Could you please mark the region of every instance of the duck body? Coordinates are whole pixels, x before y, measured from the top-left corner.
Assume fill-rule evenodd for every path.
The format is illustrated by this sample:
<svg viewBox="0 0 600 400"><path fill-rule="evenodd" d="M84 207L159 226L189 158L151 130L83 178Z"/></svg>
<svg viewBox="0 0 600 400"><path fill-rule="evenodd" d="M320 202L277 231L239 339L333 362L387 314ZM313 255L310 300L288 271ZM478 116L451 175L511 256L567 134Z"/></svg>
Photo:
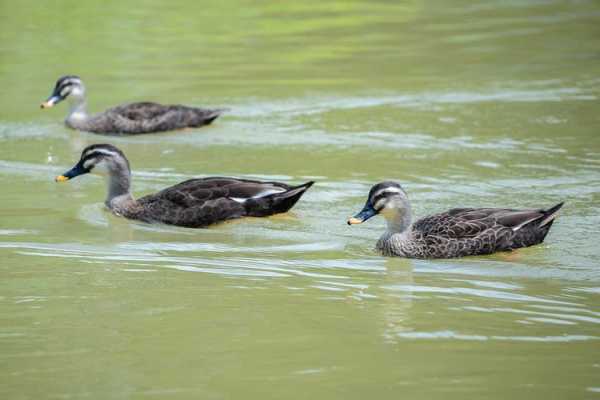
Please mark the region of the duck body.
<svg viewBox="0 0 600 400"><path fill-rule="evenodd" d="M56 178L59 183L90 172L102 174L108 177L108 194L104 204L115 214L130 219L151 223L159 223L194 228L204 227L223 221L250 216L255 217L263 217L286 212L291 209L313 183L312 181L296 186L292 186L279 182L271 182L223 177L200 178L188 180L136 200L131 193L131 175L129 163L122 151L110 144L96 144L85 148L78 163L68 171Z"/></svg>
<svg viewBox="0 0 600 400"><path fill-rule="evenodd" d="M548 209L536 209L522 210L499 208L457 208L423 218L413 223L411 207L406 194L400 185L395 182L387 181L373 186L366 203L361 212L348 220L348 225L361 223L374 216L380 214L387 220L387 229L377 242L376 249L384 255L423 259L440 258L452 258L475 255L486 255L501 251L508 251L538 244L543 242L563 203L558 204Z"/></svg>
<svg viewBox="0 0 600 400"><path fill-rule="evenodd" d="M314 182L309 182L295 187L276 182L267 182L221 177L200 178L185 181L154 194L148 195L137 200L135 206L126 208L121 211L119 207L108 206L115 212L129 218L151 223L160 223L195 228L203 227L227 220L245 217L263 217L286 212L297 202L302 195Z"/></svg>
<svg viewBox="0 0 600 400"><path fill-rule="evenodd" d="M149 102L138 102L117 106L109 109L102 113L83 118L75 114L70 114L65 121L66 125L73 129L95 133L119 135L152 133L199 127L212 123L220 114L222 110L210 110L179 105L165 105Z"/></svg>
<svg viewBox="0 0 600 400"><path fill-rule="evenodd" d="M486 255L501 251L509 251L542 243L548 232L553 222L553 215L564 204L560 203L550 209L526 210L503 209L497 208L459 208L420 219L406 232L399 232L387 231L378 241L376 247L383 255L422 259L437 258L452 258L475 255Z"/></svg>
<svg viewBox="0 0 600 400"><path fill-rule="evenodd" d="M69 128L96 133L118 135L127 135L151 133L199 127L212 123L224 110L220 109L207 109L178 105L166 105L150 102L141 102L125 104L113 107L101 113L91 115L87 113L85 97L85 86L78 76L65 76L58 80L51 96L42 105L42 109L51 107L67 98L71 104L65 123Z"/></svg>

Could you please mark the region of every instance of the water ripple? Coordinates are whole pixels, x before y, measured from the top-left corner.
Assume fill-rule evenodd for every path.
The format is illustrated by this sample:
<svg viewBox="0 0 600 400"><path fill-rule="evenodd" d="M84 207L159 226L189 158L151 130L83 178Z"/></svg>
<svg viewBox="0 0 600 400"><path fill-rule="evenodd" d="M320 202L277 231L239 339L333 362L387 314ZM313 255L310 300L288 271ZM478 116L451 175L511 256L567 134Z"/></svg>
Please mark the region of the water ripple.
<svg viewBox="0 0 600 400"><path fill-rule="evenodd" d="M577 305L577 303L548 299L538 297L495 290L487 290L458 287L451 287L451 288L427 286L411 285L388 285L383 288L394 291L398 291L412 293L427 293L450 294L463 294L473 296L482 297L500 300L522 302L534 302L569 305Z"/></svg>
<svg viewBox="0 0 600 400"><path fill-rule="evenodd" d="M492 336L473 334L463 334L448 330L443 331L423 332L401 332L396 334L398 337L408 339L424 339L428 340L437 339L452 339L474 341L484 341L491 340L525 342L541 342L550 343L573 342L595 340L600 339L598 336L584 335L572 335L550 336L513 336L491 335Z"/></svg>

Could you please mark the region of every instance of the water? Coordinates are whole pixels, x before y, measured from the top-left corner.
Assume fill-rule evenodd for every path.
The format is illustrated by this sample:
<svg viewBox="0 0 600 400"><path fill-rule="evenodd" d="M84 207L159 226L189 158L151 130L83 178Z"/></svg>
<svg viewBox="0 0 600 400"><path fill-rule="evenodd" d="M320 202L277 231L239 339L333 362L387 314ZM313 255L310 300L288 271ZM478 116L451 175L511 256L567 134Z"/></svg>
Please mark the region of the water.
<svg viewBox="0 0 600 400"><path fill-rule="evenodd" d="M594 398L600 390L600 253L598 249L600 213L600 57L600 5L595 1L443 2L268 2L145 2L136 7L126 2L26 2L0 4L0 280L0 397L8 399L285 398L361 399L432 398ZM291 182L318 181L289 215L237 221L201 230L146 225L117 218L104 210L105 184L97 177L85 176L59 186L52 179L75 163L83 146L101 142L115 143L128 155L134 171L134 192L138 197L194 176L229 175ZM344 219L361 208L371 184L390 178L403 183L419 216L457 206L539 207L567 201L545 244L513 253L446 261L414 261L379 257L372 249L385 224L380 218L349 228ZM126 101L149 100L231 108L229 112L208 128L120 139L69 131L62 124L66 106L41 112L38 108L62 74L80 74L87 85L90 108L95 111Z"/></svg>

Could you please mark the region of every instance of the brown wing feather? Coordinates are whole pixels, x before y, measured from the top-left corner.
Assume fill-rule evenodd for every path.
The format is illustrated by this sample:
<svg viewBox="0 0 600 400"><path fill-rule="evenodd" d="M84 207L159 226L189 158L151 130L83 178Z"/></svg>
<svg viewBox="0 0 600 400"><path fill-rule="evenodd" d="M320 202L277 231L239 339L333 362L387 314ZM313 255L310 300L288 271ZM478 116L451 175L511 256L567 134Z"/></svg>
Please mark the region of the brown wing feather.
<svg viewBox="0 0 600 400"><path fill-rule="evenodd" d="M136 121L149 119L153 119L165 114L170 108L157 103L149 102L139 102L137 103L133 103L117 106L108 110L106 110L119 115L129 120Z"/></svg>
<svg viewBox="0 0 600 400"><path fill-rule="evenodd" d="M234 198L247 199L258 195L267 191L282 191L289 190L291 186L277 182L265 182L241 179L221 177L210 177L206 178L198 178L185 181L165 189L154 196L179 197L183 196L188 199L202 201L210 199L223 198Z"/></svg>
<svg viewBox="0 0 600 400"><path fill-rule="evenodd" d="M267 191L276 190L283 193L292 187L278 182L264 182L240 179L219 177L210 177L212 178L191 179L165 189L157 193L140 198L138 202L141 212L134 217L148 221L152 220L169 224L192 227L197 227L209 225L213 223L243 216L257 214L252 208L257 206L256 200L245 205L239 199L250 199ZM276 208L267 207L261 215L270 215L280 211ZM274 202L270 200L269 205Z"/></svg>
<svg viewBox="0 0 600 400"><path fill-rule="evenodd" d="M113 107L91 118L86 124L85 130L100 133L127 134L135 134L156 132L174 130L189 127L197 127L208 124L218 117L223 110L216 110L204 109L179 105L165 105L149 102L137 102Z"/></svg>
<svg viewBox="0 0 600 400"><path fill-rule="evenodd" d="M532 210L518 210L512 209L490 208L472 209L474 208L460 208L423 218L415 223L414 229L426 236L431 235L446 237L456 239L474 237L491 228L498 230L505 228L513 229L541 218L546 215L544 209Z"/></svg>

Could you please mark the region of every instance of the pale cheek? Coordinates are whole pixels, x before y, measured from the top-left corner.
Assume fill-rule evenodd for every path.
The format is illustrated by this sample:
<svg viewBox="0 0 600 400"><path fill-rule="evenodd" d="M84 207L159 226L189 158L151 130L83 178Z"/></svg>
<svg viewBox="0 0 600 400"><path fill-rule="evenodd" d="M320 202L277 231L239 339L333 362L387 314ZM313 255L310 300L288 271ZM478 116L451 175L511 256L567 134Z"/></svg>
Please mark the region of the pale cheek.
<svg viewBox="0 0 600 400"><path fill-rule="evenodd" d="M387 219L394 219L398 217L401 213L399 210L394 208L385 207L380 211L380 215Z"/></svg>
<svg viewBox="0 0 600 400"><path fill-rule="evenodd" d="M108 175L109 172L105 162L104 164L104 162L98 164L90 171L92 174L99 175L103 175L101 176Z"/></svg>
<svg viewBox="0 0 600 400"><path fill-rule="evenodd" d="M381 199L375 203L374 206L375 209L381 209L385 207L385 199Z"/></svg>
<svg viewBox="0 0 600 400"><path fill-rule="evenodd" d="M76 96L81 96L82 94L82 92L80 88L75 88L71 89L71 95Z"/></svg>
<svg viewBox="0 0 600 400"><path fill-rule="evenodd" d="M380 210L379 214L383 216L385 218L392 218L395 213L395 212L390 209L386 207L384 207L384 208Z"/></svg>

